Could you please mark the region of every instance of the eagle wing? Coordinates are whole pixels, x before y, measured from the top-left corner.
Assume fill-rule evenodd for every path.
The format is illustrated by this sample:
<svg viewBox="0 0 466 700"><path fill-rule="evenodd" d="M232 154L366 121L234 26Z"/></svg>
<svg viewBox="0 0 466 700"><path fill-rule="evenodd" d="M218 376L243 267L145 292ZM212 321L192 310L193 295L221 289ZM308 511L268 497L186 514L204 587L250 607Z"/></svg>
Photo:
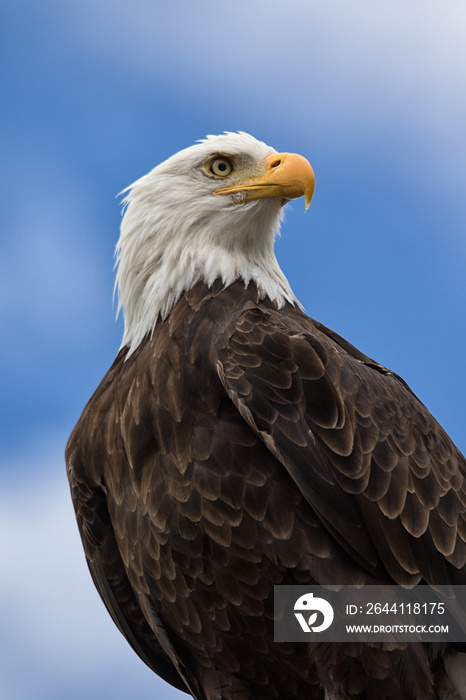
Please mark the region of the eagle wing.
<svg viewBox="0 0 466 700"><path fill-rule="evenodd" d="M217 368L223 386L243 417L287 470L326 528L353 558L379 579L411 586L422 579L431 584L466 583L466 517L465 460L444 431L404 382L386 368L374 362L338 336L293 308L287 314L249 304L237 318L226 344L219 354Z"/></svg>
<svg viewBox="0 0 466 700"><path fill-rule="evenodd" d="M82 432L78 424L70 438L66 453L71 494L88 567L95 585L114 622L137 654L154 672L176 688L189 693L187 686L183 681L184 674L176 654L162 647L163 628L157 638L144 615L121 558L113 524L109 513L105 489L97 472L98 456L91 457L93 449L92 442L99 443L97 437L104 424L109 408L105 401L115 370L122 361L121 352L98 390L104 402L99 411L91 412L92 398L82 415L87 429ZM170 644L167 638L166 646Z"/></svg>

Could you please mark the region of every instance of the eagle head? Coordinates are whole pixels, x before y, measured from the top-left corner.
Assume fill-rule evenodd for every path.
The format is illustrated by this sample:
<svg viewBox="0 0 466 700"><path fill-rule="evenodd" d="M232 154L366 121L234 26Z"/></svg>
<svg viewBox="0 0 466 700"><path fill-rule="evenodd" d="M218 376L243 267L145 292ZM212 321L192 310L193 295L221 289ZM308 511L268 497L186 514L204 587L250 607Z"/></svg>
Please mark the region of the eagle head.
<svg viewBox="0 0 466 700"><path fill-rule="evenodd" d="M279 308L287 301L298 304L274 254L274 239L279 230L283 214L283 205L297 197L304 196L308 208L314 189L314 173L308 161L298 154L280 153L246 133L240 132L211 136L174 155L125 190L125 208L117 250L118 269L116 283L119 294L118 312L123 307L125 320L125 331L122 345L133 351L147 334L152 332L158 319L165 319L182 294L200 280L210 286L220 278L226 287L240 277L247 284L252 281L256 283L260 296L268 296Z"/></svg>

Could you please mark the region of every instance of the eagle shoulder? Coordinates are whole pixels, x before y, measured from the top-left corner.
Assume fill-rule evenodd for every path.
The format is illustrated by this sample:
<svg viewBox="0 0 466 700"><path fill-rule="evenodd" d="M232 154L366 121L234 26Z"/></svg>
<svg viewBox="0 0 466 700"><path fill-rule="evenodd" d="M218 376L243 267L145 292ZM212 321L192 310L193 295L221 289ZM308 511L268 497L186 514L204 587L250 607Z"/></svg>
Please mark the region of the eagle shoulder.
<svg viewBox="0 0 466 700"><path fill-rule="evenodd" d="M241 313L218 360L218 370L224 387L242 415L283 465L327 528L357 559L373 572L383 564L385 575L399 583L412 585L423 579L430 583L461 583L465 581L466 547L465 543L466 465L464 458L444 431L403 380L359 351L339 336L290 306L286 312L260 308L257 304Z"/></svg>

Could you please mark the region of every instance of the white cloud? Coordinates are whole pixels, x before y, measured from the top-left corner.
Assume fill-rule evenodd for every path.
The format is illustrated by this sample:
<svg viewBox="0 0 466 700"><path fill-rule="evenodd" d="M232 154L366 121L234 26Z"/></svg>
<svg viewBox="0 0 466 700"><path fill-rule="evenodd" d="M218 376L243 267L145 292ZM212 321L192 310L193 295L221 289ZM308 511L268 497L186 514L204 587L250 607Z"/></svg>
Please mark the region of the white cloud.
<svg viewBox="0 0 466 700"><path fill-rule="evenodd" d="M215 87L220 83L233 92L263 104L264 113L302 114L301 120L309 120L311 106L338 121L343 116L333 111L337 105L345 109L344 117L353 114L365 120L388 109L386 116L391 121L402 105L405 111L397 115L402 120L422 106L434 114L445 116L452 103L465 107L466 96L456 88L463 83L466 48L464 37L466 6L458 0L449 2L447 8L436 0L427 0L421 4L398 1L383 5L366 0L349 3L344 0L313 2L293 0L285 4L274 4L266 0L238 0L234 3L218 3L208 0L192 3L179 0L169 4L144 0L117 5L109 0L83 0L75 10L76 40L84 42L100 59L134 72L138 81L144 75L149 81L179 78L183 86L190 80L210 94L215 109Z"/></svg>

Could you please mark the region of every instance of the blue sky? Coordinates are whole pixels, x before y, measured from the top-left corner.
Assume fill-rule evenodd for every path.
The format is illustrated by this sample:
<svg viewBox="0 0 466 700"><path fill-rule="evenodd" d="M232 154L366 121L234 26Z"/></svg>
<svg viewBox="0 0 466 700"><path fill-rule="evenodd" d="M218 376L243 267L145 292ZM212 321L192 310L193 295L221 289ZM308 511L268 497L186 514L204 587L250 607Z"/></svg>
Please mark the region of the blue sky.
<svg viewBox="0 0 466 700"><path fill-rule="evenodd" d="M288 0L287 4L262 0L210 1L114 0L15 0L0 9L2 254L0 258L2 397L0 468L0 620L0 697L10 700L115 700L128 697L169 699L182 696L148 672L119 634L99 600L86 569L69 498L63 459L65 442L84 405L112 361L120 343L123 326L112 307L114 250L121 216L117 193L166 157L210 133L244 129L281 151L296 151L310 159L316 174L316 194L307 215L301 200L289 208L276 253L306 311L403 376L465 452L466 374L463 361L466 338L466 172L466 10L462 0L376 3L371 0Z"/></svg>

